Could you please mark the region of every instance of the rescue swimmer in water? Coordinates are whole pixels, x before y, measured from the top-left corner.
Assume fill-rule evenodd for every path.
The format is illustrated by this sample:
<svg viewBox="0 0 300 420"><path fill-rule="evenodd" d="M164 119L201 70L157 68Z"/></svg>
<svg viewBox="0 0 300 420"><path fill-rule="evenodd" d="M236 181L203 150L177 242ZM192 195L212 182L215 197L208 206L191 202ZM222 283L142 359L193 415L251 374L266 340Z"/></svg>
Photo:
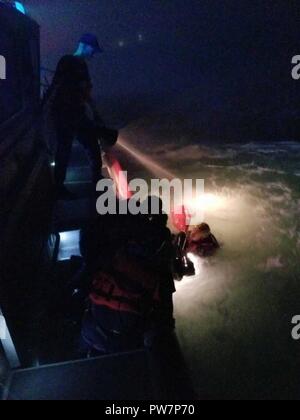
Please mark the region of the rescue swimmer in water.
<svg viewBox="0 0 300 420"><path fill-rule="evenodd" d="M213 256L220 247L220 246L216 238L212 233L209 224L203 223L191 230L187 236L186 253L192 253L200 257L208 257Z"/></svg>

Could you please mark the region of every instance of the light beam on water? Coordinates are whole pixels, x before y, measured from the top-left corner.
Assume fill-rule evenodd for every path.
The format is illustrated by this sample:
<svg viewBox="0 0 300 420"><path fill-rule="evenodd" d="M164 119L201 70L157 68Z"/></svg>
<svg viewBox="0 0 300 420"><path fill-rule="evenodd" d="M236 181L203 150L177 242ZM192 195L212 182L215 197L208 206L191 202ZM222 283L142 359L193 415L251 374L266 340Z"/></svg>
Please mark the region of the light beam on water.
<svg viewBox="0 0 300 420"><path fill-rule="evenodd" d="M176 178L176 175L159 164L152 159L136 149L135 147L130 145L122 138L118 141L118 145L126 152L130 155L137 161L150 171L157 178L166 178L169 180Z"/></svg>

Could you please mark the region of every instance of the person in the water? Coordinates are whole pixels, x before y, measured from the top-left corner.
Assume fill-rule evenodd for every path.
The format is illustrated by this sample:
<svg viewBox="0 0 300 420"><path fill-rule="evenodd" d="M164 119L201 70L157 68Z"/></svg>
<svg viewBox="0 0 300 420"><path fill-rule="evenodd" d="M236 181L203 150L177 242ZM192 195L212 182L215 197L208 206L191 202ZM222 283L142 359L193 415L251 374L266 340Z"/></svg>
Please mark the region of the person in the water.
<svg viewBox="0 0 300 420"><path fill-rule="evenodd" d="M216 238L212 233L209 225L205 223L202 223L191 231L187 239L187 253L193 253L202 257L208 257L213 256L220 247L220 246Z"/></svg>

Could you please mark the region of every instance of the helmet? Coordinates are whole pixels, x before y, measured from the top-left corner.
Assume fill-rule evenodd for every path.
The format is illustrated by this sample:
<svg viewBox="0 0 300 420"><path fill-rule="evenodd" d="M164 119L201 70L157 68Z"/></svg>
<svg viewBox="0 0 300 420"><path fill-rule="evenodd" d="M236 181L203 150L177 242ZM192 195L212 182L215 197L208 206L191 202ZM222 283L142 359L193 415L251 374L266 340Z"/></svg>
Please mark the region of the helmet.
<svg viewBox="0 0 300 420"><path fill-rule="evenodd" d="M211 230L210 229L209 225L205 223L203 223L199 225L198 228L199 231L205 233L210 233Z"/></svg>

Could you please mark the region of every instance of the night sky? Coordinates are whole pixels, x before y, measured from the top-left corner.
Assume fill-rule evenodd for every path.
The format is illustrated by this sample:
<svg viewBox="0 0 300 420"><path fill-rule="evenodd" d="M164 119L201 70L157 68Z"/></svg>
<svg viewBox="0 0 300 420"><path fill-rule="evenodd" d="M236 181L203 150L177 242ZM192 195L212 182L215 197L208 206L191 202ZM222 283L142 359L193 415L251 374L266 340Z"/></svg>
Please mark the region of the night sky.
<svg viewBox="0 0 300 420"><path fill-rule="evenodd" d="M220 136L232 125L227 135L231 135L233 121L244 127L235 136L243 136L254 119L259 121L262 134L269 127L270 135L279 128L271 124L279 124L278 119L287 119L297 111L299 84L291 79L291 58L300 52L300 26L298 1L244 0L89 0L28 0L26 4L30 14L41 24L42 44L42 65L53 69L61 55L72 52L81 34L88 31L96 33L105 51L101 57L97 57L91 65L91 69L95 86L95 94L102 103L118 109L119 116L126 111L126 117L129 121L152 112L168 112L181 113L198 124L209 137Z"/></svg>

